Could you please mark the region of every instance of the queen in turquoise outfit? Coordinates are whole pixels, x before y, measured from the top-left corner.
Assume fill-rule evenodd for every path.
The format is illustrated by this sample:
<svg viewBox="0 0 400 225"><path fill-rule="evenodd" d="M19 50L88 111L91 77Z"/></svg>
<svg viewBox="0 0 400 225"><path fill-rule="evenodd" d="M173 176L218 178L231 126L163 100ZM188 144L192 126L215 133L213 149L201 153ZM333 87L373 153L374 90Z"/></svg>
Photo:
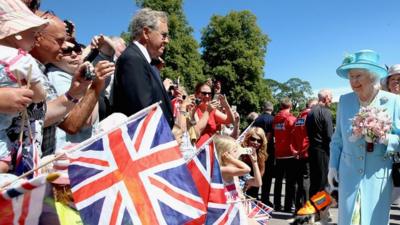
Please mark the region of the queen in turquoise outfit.
<svg viewBox="0 0 400 225"><path fill-rule="evenodd" d="M353 92L341 96L339 102L336 121L336 128L330 144L330 155L328 180L331 185L334 179L339 180L339 225L388 225L392 188L391 174L392 162L390 155L399 150L400 118L400 100L399 96L379 89L379 79L387 75L386 69L379 64L379 55L371 50L362 50L348 56L343 60L343 64L336 71L339 76L349 80ZM366 143L364 138L353 140L349 139L352 133L351 128L352 124L351 119L359 112L360 107L370 106L385 109L392 121L392 133L387 134L384 143L375 143L372 152L366 152Z"/></svg>

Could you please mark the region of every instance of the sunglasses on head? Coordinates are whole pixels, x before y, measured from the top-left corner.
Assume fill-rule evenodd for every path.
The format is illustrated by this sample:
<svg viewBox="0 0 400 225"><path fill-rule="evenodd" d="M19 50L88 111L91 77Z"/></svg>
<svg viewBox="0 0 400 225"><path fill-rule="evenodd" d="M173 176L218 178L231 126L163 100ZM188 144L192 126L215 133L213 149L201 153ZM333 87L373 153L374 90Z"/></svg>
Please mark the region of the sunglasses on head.
<svg viewBox="0 0 400 225"><path fill-rule="evenodd" d="M82 54L82 50L80 45L76 44L72 47L69 47L62 49L62 55L64 56L68 56L72 54L72 52L75 52L77 55Z"/></svg>
<svg viewBox="0 0 400 225"><path fill-rule="evenodd" d="M256 142L260 144L263 142L261 141L263 140L252 137L250 137L249 140L253 142Z"/></svg>

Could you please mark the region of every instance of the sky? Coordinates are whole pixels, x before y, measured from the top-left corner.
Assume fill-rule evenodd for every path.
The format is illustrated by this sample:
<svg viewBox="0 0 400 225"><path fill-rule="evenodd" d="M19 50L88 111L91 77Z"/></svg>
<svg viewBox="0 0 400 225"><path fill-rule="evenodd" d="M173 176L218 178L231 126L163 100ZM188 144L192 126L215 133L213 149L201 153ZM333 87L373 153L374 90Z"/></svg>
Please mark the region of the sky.
<svg viewBox="0 0 400 225"><path fill-rule="evenodd" d="M380 54L381 63L389 66L400 62L400 1L396 0L379 1L375 0L336 0L332 1L310 0L184 0L184 10L188 23L194 30L193 35L199 43L201 38L201 32L208 24L212 15L226 15L232 11L250 10L256 16L258 25L271 41L267 46L264 71L264 77L280 82L284 82L294 77L310 82L312 88L316 94L320 89L327 88L332 89L336 101L340 95L351 91L348 80L338 77L335 72L346 54L355 52L362 49L372 49ZM88 44L92 36L99 34L117 35L126 30L133 15L138 9L133 0L42 0L41 10L52 10L63 19L71 19L76 25L77 37L80 42Z"/></svg>

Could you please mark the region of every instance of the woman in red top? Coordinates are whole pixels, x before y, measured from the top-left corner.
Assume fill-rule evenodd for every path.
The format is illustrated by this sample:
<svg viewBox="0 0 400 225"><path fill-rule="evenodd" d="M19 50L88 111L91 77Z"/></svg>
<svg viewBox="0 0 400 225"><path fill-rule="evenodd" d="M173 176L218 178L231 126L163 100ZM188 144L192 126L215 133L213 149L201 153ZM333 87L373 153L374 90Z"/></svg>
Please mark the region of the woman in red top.
<svg viewBox="0 0 400 225"><path fill-rule="evenodd" d="M204 127L198 140L195 147L199 147L209 139L209 138L220 130L222 124L229 124L234 121L234 117L231 109L224 95L218 95L218 99L212 101L212 90L208 83L204 82L205 83L199 83L196 87L196 97L201 100L200 104L196 107L195 114L195 118L198 123L205 123L203 124L199 124L199 127ZM218 101L222 107L224 111L223 113L218 109L214 109L211 111L207 110L209 103L214 101ZM208 121L200 120L205 114L209 114Z"/></svg>

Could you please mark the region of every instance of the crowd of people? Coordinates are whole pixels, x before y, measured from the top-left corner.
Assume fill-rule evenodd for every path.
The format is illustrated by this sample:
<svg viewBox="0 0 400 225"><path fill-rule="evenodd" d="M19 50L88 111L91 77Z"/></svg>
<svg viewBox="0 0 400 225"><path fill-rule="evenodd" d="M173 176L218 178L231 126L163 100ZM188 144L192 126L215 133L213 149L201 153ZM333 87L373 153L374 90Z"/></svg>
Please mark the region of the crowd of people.
<svg viewBox="0 0 400 225"><path fill-rule="evenodd" d="M196 85L194 93L189 93L182 85L167 78L163 80L160 74L165 63L161 57L169 41L167 13L146 8L137 11L131 22L131 44L118 37L96 35L88 45L80 43L75 34L78 28L69 20L63 20L50 11L39 11L40 0L0 0L0 174L13 174L17 176L32 170L46 156L59 154L71 144L84 141L113 124L159 101L164 115L179 145L184 159L190 159L203 144L212 139L215 145L228 200L234 201L247 198L259 199L277 211L295 213L315 194L339 183L339 224L388 224L392 190L391 175L392 161L391 154L399 151L399 122L400 64L390 67L389 72L379 64L379 55L372 50L363 50L345 58L336 73L341 77L349 80L353 92L342 96L339 101L335 127L329 107L332 102L332 92L327 89L320 90L317 97L310 99L297 117L291 113L292 105L290 98L280 99L276 110L271 102L265 101L262 114L252 113L247 117L254 122L241 136L240 117L235 106L231 106L223 93L226 87L211 78ZM352 129L352 119L363 106L383 108L391 119L391 129L383 142L374 143L372 151L366 151L364 139L350 140ZM70 210L74 210L72 196L68 191L69 179L59 179L53 182L54 190L49 192L47 197L68 205ZM43 210L44 222L52 217L57 225L56 219L50 205ZM283 180L285 180L285 201L281 202ZM274 190L270 189L275 177Z"/></svg>

